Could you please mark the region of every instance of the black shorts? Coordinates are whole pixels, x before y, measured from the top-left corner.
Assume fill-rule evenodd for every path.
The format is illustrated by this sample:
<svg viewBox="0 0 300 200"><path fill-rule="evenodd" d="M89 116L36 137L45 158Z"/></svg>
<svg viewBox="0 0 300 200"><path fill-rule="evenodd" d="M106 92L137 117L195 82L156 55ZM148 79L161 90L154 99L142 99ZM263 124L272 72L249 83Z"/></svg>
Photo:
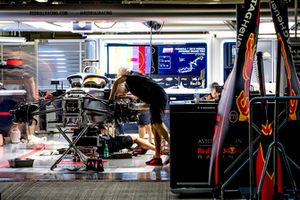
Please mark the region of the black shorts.
<svg viewBox="0 0 300 200"><path fill-rule="evenodd" d="M129 148L133 145L133 141L131 137L129 136L115 136L113 139L112 137L107 141L108 149L109 147L109 152L117 152L121 150L122 149Z"/></svg>
<svg viewBox="0 0 300 200"><path fill-rule="evenodd" d="M167 102L167 96L161 96L161 98L158 98L150 104L151 124L157 123L161 123L163 122L164 112Z"/></svg>
<svg viewBox="0 0 300 200"><path fill-rule="evenodd" d="M164 112L164 108L163 108L160 106L154 105L150 105L151 121L152 124L157 123L162 123L163 121Z"/></svg>
<svg viewBox="0 0 300 200"><path fill-rule="evenodd" d="M139 121L138 119L138 125L147 125L151 123L150 114L150 112L148 111L145 111L141 112L138 116Z"/></svg>

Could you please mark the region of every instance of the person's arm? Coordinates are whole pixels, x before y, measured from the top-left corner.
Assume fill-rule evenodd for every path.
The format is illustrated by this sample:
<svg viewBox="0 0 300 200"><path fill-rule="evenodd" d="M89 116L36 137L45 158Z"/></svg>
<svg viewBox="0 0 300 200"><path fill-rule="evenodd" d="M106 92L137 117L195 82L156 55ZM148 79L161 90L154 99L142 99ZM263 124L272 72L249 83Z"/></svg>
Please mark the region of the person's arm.
<svg viewBox="0 0 300 200"><path fill-rule="evenodd" d="M132 106L133 109L135 110L144 111L149 110L150 106L150 105L143 102L141 103L134 103Z"/></svg>
<svg viewBox="0 0 300 200"><path fill-rule="evenodd" d="M28 94L27 95L29 101L37 102L39 98L38 94L38 90L36 86L36 84L33 78L34 77L27 77L29 78L24 78L24 82L25 90L26 90Z"/></svg>
<svg viewBox="0 0 300 200"><path fill-rule="evenodd" d="M113 85L110 95L109 100L115 100L115 95L119 84L120 84L126 81L126 76L122 76L117 79L116 80Z"/></svg>
<svg viewBox="0 0 300 200"><path fill-rule="evenodd" d="M131 94L126 94L126 97L133 101L137 100L139 98Z"/></svg>

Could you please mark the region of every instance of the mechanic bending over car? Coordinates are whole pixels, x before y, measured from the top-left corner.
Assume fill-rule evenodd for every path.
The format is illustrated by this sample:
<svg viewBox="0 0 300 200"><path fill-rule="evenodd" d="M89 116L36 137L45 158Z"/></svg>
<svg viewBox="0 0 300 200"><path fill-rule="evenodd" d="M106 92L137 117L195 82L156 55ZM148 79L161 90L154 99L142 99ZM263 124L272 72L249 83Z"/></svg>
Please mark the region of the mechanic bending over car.
<svg viewBox="0 0 300 200"><path fill-rule="evenodd" d="M167 128L163 122L164 110L167 103L167 95L163 88L160 86L150 78L133 72L126 68L122 68L118 70L120 70L122 75L116 79L113 85L109 99L110 102L114 102L116 94L119 85L125 83L123 89L135 96L146 103L140 106L142 107L149 106L151 115L151 121L153 132L155 144L155 153L154 157L150 160L145 163L148 165L159 166L163 165L161 157L161 138L165 139L169 144L169 132Z"/></svg>

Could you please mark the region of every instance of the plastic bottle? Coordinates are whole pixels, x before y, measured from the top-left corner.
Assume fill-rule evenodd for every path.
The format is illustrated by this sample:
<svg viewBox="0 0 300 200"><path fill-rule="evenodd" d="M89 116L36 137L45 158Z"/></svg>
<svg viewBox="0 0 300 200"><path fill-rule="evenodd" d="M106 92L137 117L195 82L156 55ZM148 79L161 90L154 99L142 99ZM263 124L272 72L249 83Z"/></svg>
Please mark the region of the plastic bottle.
<svg viewBox="0 0 300 200"><path fill-rule="evenodd" d="M194 96L194 100L195 104L199 104L200 100L200 94L199 93L195 93Z"/></svg>
<svg viewBox="0 0 300 200"><path fill-rule="evenodd" d="M192 101L196 104L199 104L200 100L200 93L198 89L199 88L196 88L193 97L194 95L194 99L193 100L195 101Z"/></svg>
<svg viewBox="0 0 300 200"><path fill-rule="evenodd" d="M10 136L11 142L15 144L20 143L21 133L19 129L17 128L19 127L13 126L15 127L11 128L10 132Z"/></svg>
<svg viewBox="0 0 300 200"><path fill-rule="evenodd" d="M105 145L103 155L104 158L109 158L109 151L107 143L105 143Z"/></svg>

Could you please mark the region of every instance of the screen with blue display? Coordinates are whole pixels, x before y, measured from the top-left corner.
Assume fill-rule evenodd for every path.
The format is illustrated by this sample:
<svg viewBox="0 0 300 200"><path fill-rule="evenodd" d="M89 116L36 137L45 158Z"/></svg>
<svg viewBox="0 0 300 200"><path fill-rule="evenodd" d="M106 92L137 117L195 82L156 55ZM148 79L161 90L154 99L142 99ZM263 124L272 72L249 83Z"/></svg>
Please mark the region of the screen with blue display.
<svg viewBox="0 0 300 200"><path fill-rule="evenodd" d="M196 75L200 76L201 74L205 73L207 66L207 43L201 43L196 45L181 45L159 46L157 48L158 64L157 70L157 74L174 75Z"/></svg>

